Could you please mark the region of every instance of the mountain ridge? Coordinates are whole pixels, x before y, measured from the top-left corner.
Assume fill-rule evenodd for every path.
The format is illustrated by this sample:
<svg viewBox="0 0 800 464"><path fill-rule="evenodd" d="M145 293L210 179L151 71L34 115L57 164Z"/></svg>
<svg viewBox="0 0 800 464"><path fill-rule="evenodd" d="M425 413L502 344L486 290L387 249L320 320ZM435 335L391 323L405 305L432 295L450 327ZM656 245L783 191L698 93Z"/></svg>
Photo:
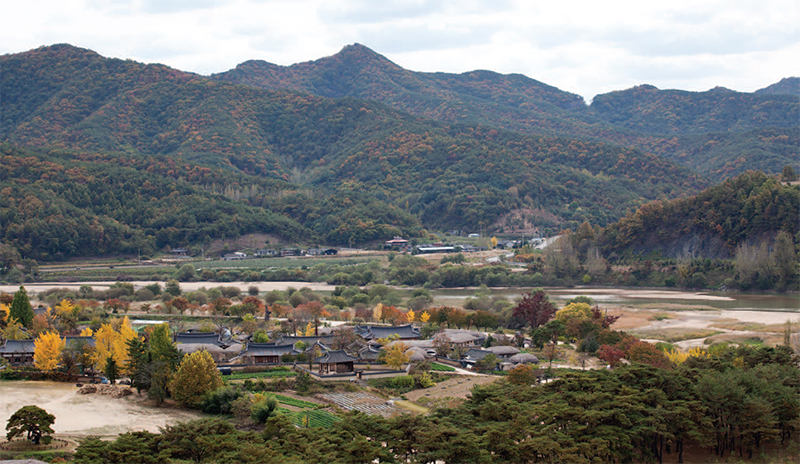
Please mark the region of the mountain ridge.
<svg viewBox="0 0 800 464"><path fill-rule="evenodd" d="M800 118L800 101L796 93L785 93L798 78L789 78L754 93L738 92L718 87L704 92L659 89L648 84L598 95L587 106L581 97L521 75L495 73L491 71L471 71L459 74L414 72L406 70L365 46L356 44L347 46L334 55L285 67L262 62L248 61L229 71L213 74L210 78L275 90L288 89L331 98L347 96L377 100L402 111L448 123L476 123L529 134L586 138L642 149L695 169L719 182L753 168L777 174L787 163L799 168L797 146L776 146L774 142L764 142L753 132L762 129L779 130L789 138L797 131ZM708 150L695 144L695 135L718 138L722 132L745 146L743 152ZM691 114L686 105L702 108L701 114ZM637 99L644 95L647 105L638 104Z"/></svg>
<svg viewBox="0 0 800 464"><path fill-rule="evenodd" d="M191 179L193 198L203 198L208 176L234 184L230 199L243 204L240 214L230 207L227 217L249 217L246 227L209 227L208 237L213 239L279 223L276 213L294 221L289 229L301 230L306 239L333 244L360 243L394 235L411 235L423 226L439 230L484 228L512 234L516 225L501 219L516 211L535 211L540 233L552 233L587 222L606 225L647 201L691 194L710 184L688 169L639 150L593 140L523 134L475 124L448 124L415 116L375 101L345 97L333 99L285 90L266 90L246 85L223 82L166 67L107 58L69 45L0 57L3 113L9 115L0 126L0 141L24 149L42 149L50 156L97 156L138 159L156 164L149 183L171 185L173 179ZM201 223L210 213L197 208L183 211L172 202L170 218L154 224L135 221L152 216L163 198L141 194L122 212L111 206L97 207L84 201L74 206L90 214L102 214L135 229L161 246L181 240L170 221L188 224ZM19 208L27 196L15 196L0 214L34 224L38 217L26 219ZM56 187L41 175L24 190L28 196L45 195ZM113 175L104 173L98 189L113 188ZM0 182L14 191L14 174L7 172ZM261 192L278 192L273 200ZM267 190L263 182L279 182ZM120 205L132 200L118 197ZM62 211L76 211L63 204Z"/></svg>

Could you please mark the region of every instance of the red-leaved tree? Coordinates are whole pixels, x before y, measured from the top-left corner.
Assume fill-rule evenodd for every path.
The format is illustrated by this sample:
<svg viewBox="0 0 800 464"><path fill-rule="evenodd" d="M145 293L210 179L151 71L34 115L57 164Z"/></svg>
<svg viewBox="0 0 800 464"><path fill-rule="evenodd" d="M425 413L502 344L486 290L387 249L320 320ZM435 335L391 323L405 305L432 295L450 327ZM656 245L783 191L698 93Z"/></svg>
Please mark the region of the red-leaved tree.
<svg viewBox="0 0 800 464"><path fill-rule="evenodd" d="M553 317L557 310L556 306L549 301L546 293L542 290L536 290L533 294L529 293L523 295L522 300L513 308L513 317L519 319L526 321L530 326L533 329L545 324Z"/></svg>

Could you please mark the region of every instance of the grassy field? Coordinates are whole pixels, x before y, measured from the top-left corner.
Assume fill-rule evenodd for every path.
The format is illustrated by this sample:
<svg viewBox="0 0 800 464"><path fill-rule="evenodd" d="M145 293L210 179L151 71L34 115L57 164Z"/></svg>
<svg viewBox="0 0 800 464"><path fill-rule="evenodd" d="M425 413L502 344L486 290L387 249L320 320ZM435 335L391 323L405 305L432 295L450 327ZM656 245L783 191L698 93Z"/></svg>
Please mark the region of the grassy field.
<svg viewBox="0 0 800 464"><path fill-rule="evenodd" d="M310 269L318 265L339 266L346 266L366 263L376 260L381 260L380 256L364 256L362 257L345 257L311 258L300 257L286 258L259 258L227 261L223 260L206 261L194 260L182 262L145 265L139 265L129 262L124 263L114 262L103 263L93 262L64 265L42 266L40 273L44 281L53 281L61 279L73 279L77 281L116 280L121 276L135 280L149 280L154 277L158 280L170 277L182 266L186 264L191 264L199 271L206 269L213 270L272 271L280 269Z"/></svg>

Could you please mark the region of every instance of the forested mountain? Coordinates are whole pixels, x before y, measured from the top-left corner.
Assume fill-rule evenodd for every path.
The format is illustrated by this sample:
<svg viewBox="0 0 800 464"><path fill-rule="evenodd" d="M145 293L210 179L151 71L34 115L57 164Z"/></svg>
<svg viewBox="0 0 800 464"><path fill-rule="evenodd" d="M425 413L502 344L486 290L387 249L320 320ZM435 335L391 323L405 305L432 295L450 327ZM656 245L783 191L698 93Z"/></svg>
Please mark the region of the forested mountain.
<svg viewBox="0 0 800 464"><path fill-rule="evenodd" d="M0 181L13 192L0 211L4 218L4 238L35 254L42 244L24 242L38 227L18 227L46 213L18 207L26 196L51 198L65 218L86 214L83 224L110 219L153 240L156 247L261 230L287 230L283 235L332 243L365 242L425 227L499 230L508 212L527 211L543 220L538 225L545 233L587 221L604 226L646 201L690 194L709 184L688 170L637 150L592 140L524 135L475 124L451 125L415 117L373 101L350 98L332 99L285 91L272 91L222 82L156 65L104 58L90 51L63 44L0 57L3 118L0 133L7 159L34 159L20 166L6 162ZM55 244L40 256L68 256L85 251L81 244L72 248ZM543 96L570 106L573 99L543 85ZM75 182L67 174L75 170L90 170L80 175L97 183ZM212 196L235 186L229 196ZM59 176L46 172L51 162ZM39 148L30 153L14 146ZM66 243L64 236L51 243ZM152 192L143 186L159 186Z"/></svg>
<svg viewBox="0 0 800 464"><path fill-rule="evenodd" d="M638 132L674 135L748 131L760 128L788 128L797 127L800 108L800 100L794 95L741 93L722 88L717 88L704 92L692 92L676 90L660 90L648 84L625 90L599 95L593 99L591 107L593 113L610 122Z"/></svg>
<svg viewBox="0 0 800 464"><path fill-rule="evenodd" d="M526 133L590 138L642 149L692 168L716 180L723 180L750 169L759 169L774 174L787 164L800 168L797 140L800 112L796 78L790 78L755 93L741 93L719 88L704 92L661 90L645 85L622 91L596 96L590 106L585 105L582 98L520 75L503 75L487 71L476 71L460 74L412 72L404 69L364 46L356 43L329 57L285 67L261 61L248 61L229 71L211 76L216 79L275 90L288 89L333 98L348 96L376 100L412 114L449 123L485 124L500 129ZM763 137L762 130L776 135Z"/></svg>
<svg viewBox="0 0 800 464"><path fill-rule="evenodd" d="M800 95L800 77L790 77L781 79L779 82L754 92L757 94L785 94L797 96Z"/></svg>
<svg viewBox="0 0 800 464"><path fill-rule="evenodd" d="M737 246L744 243L751 245L770 240L781 230L787 232L796 242L800 228L800 185L781 184L777 179L761 172L749 171L703 191L696 195L670 201L652 202L627 215L618 222L610 225L604 230L598 242L606 252L625 253L647 253L655 250L672 257L693 256L727 258L733 256Z"/></svg>
<svg viewBox="0 0 800 464"><path fill-rule="evenodd" d="M3 226L1 242L15 248L22 257L44 260L109 253L140 253L148 255L160 248L207 244L212 239L257 232L272 234L288 242L311 243L319 240L345 244L351 236L361 242L404 233L417 234L421 226L418 220L406 212L356 191L340 189L337 193L312 195L284 181L257 177L231 171L204 167L173 157L25 149L4 144L0 148L0 222Z"/></svg>

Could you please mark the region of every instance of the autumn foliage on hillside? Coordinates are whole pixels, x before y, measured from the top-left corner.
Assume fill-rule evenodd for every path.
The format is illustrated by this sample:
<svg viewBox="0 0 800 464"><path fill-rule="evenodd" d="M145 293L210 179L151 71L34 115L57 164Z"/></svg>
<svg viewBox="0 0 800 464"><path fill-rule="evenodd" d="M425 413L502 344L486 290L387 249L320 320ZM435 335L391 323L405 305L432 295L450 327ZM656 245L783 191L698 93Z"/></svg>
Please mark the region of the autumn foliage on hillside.
<svg viewBox="0 0 800 464"><path fill-rule="evenodd" d="M620 252L624 250L637 250L646 251L656 248L665 249L669 243L689 240L694 235L720 244L717 253L720 257L732 256L738 245L774 236L781 229L795 238L800 230L797 219L800 215L800 188L796 185L781 184L775 177L751 171L690 197L669 201L651 202L630 213L618 222L607 227L598 241L609 252Z"/></svg>
<svg viewBox="0 0 800 464"><path fill-rule="evenodd" d="M445 125L397 111L374 101L349 98L329 99L288 91L270 91L213 80L161 66L104 58L90 51L61 44L2 57L3 118L0 133L3 161L0 165L0 213L4 219L3 240L27 257L48 260L96 252L156 250L256 232L270 233L296 240L337 245L385 240L397 235L411 235L424 228L485 228L513 211L536 210L552 219L542 226L545 233L578 226L584 220L601 226L621 218L625 211L648 201L694 193L709 183L686 169L644 152L596 141L523 135L471 124ZM506 91L492 90L492 74L476 74L451 85L475 96L485 91L508 100L514 88L523 88L522 78L505 78ZM567 104L576 98L543 85L536 97L553 100L548 105Z"/></svg>

